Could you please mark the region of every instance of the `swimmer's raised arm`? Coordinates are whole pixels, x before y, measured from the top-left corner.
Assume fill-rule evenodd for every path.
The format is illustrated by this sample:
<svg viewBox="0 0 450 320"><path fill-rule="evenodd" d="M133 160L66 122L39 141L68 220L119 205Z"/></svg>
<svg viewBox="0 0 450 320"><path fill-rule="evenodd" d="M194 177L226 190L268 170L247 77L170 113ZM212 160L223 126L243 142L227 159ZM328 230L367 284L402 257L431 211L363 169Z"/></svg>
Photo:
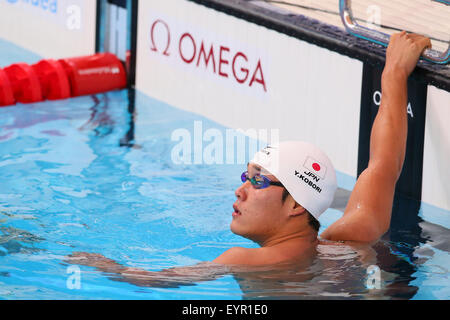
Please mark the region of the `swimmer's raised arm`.
<svg viewBox="0 0 450 320"><path fill-rule="evenodd" d="M389 229L395 186L401 172L405 156L407 133L407 79L415 67L421 54L425 48L432 46L428 38L415 34L408 34L404 31L392 35L386 54L386 62L382 77L382 95L381 104L372 128L370 143L370 157L368 167L362 172L357 181L351 195L343 216L323 232L321 237L325 239L347 241L372 242L377 240Z"/></svg>

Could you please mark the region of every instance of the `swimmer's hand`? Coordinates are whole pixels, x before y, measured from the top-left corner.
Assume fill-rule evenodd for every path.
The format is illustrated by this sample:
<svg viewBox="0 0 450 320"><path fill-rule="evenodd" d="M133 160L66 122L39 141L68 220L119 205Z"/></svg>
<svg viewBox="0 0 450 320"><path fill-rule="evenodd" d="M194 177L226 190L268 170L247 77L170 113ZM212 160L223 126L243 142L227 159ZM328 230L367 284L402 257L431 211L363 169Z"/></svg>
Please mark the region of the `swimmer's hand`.
<svg viewBox="0 0 450 320"><path fill-rule="evenodd" d="M65 262L72 264L84 265L87 266L94 267L104 272L119 273L124 270L124 267L113 260L105 257L100 254L89 253L83 252L75 252L67 256Z"/></svg>
<svg viewBox="0 0 450 320"><path fill-rule="evenodd" d="M404 31L399 33L395 33L390 37L390 41L386 53L386 63L384 72L388 73L391 72L398 74L406 78L411 74L417 64L420 56L426 48L431 48L431 42L429 38L421 35L411 33L409 34Z"/></svg>

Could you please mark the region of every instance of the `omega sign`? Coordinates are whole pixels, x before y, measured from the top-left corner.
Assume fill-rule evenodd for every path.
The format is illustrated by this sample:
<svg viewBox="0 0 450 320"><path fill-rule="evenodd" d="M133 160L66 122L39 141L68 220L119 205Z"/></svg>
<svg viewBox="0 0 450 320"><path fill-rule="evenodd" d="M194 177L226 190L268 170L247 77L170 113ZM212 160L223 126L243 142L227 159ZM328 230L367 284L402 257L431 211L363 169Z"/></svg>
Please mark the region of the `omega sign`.
<svg viewBox="0 0 450 320"><path fill-rule="evenodd" d="M189 31L181 32L179 36L174 37L169 24L159 18L152 23L150 31L150 50L166 57L174 57L179 60L184 64L189 65L203 71L212 73L220 77L227 78L241 85L247 86L252 88L259 87L266 93L267 90L261 59L253 60L244 52L238 50L234 50L228 46L216 43L206 44L204 40L196 37L196 35Z"/></svg>

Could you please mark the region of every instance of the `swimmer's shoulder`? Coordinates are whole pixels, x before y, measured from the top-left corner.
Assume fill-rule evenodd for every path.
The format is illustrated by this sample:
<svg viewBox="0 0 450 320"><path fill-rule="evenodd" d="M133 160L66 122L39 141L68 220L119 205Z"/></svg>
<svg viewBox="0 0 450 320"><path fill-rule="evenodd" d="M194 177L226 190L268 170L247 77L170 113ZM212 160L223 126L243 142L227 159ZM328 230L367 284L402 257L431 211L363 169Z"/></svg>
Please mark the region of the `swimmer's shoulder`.
<svg viewBox="0 0 450 320"><path fill-rule="evenodd" d="M262 248L250 248L236 247L232 247L211 262L222 264L239 265L249 265L253 264L258 263L259 258L259 254Z"/></svg>
<svg viewBox="0 0 450 320"><path fill-rule="evenodd" d="M274 247L248 248L238 247L234 247L227 250L213 261L215 263L230 265L237 265L256 266L271 265L299 259L299 258L304 259L312 255L311 250L308 250L300 248L293 250L286 250L286 248Z"/></svg>

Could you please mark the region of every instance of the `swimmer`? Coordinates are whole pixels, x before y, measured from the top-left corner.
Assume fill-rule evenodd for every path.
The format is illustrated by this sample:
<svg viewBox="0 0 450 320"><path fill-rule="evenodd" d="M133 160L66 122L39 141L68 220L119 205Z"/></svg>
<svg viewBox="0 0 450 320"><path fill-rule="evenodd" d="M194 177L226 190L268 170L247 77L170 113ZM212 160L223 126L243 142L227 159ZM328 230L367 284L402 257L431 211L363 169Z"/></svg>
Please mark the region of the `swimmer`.
<svg viewBox="0 0 450 320"><path fill-rule="evenodd" d="M382 76L382 98L380 107L372 128L370 140L370 158L368 166L360 175L351 194L343 216L330 226L318 237L319 216L330 206L337 188L335 172L331 162L323 152L311 144L295 141L284 142L264 149L256 154L241 177L243 184L236 189L233 217L230 227L235 234L245 237L259 244L259 248L232 247L208 264L208 271L211 266L266 266L292 261L309 261L314 255L318 245L342 243L351 244L373 244L389 229L395 186L401 172L405 156L407 133L407 79L414 69L423 50L432 46L429 37L403 32L392 35L386 53L386 61ZM84 253L73 253L67 262L97 267L101 271L116 274L115 280L146 286L170 286L214 278L216 274L205 275L204 265L168 269L157 272L125 267L101 255Z"/></svg>

